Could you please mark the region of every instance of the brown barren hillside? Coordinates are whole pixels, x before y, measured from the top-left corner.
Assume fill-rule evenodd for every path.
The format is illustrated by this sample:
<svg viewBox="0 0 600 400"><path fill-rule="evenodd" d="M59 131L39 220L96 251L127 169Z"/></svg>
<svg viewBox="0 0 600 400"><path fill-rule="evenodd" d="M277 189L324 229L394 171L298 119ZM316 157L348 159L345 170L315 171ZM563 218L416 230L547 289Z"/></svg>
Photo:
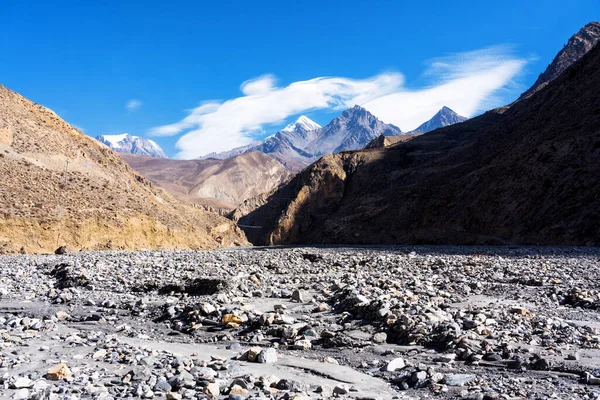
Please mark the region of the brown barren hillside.
<svg viewBox="0 0 600 400"><path fill-rule="evenodd" d="M253 243L432 243L443 244L504 243L551 245L600 245L600 47L596 46L577 63L541 90L500 113L493 111L458 125L442 128L388 148L352 152L325 157L303 171L282 188L269 196L266 202L257 202L254 209L234 214L241 225L259 227L247 230Z"/></svg>
<svg viewBox="0 0 600 400"><path fill-rule="evenodd" d="M124 160L135 170L182 201L210 206L215 208L232 210L241 202L265 192L270 192L288 179L291 174L280 162L261 152L253 151L228 158L223 160L211 158L200 160L180 160L162 159L130 154L121 154Z"/></svg>
<svg viewBox="0 0 600 400"><path fill-rule="evenodd" d="M53 112L0 85L0 251L48 252L65 243L74 249L208 248L245 243L244 235L226 219L182 204L133 171L116 153L80 132L64 121Z"/></svg>

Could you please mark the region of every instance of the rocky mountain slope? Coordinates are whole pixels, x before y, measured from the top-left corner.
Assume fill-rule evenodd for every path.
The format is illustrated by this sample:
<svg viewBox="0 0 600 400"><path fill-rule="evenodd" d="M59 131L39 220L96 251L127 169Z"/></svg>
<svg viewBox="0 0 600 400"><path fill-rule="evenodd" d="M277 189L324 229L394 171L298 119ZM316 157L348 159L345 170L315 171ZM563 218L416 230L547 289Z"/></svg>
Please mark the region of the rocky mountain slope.
<svg viewBox="0 0 600 400"><path fill-rule="evenodd" d="M407 134L405 135L393 136L389 136L381 135L374 139L368 144L364 148L365 150L368 149L385 148L401 142L405 142L413 139L419 136L419 134Z"/></svg>
<svg viewBox="0 0 600 400"><path fill-rule="evenodd" d="M160 158L168 158L161 147L158 144L151 140L127 134L123 134L121 135L100 135L96 137L96 140L106 145L117 152L144 155Z"/></svg>
<svg viewBox="0 0 600 400"><path fill-rule="evenodd" d="M343 112L341 116L334 119L325 127L321 127L313 121L304 116L277 133L260 142L228 151L224 153L214 154L205 157L225 158L238 154L253 151L259 151L269 155L279 161L292 171L299 171L323 155L362 148L375 138L382 134L389 136L402 134L400 129L392 125L383 123L361 106L356 106Z"/></svg>
<svg viewBox="0 0 600 400"><path fill-rule="evenodd" d="M127 154L122 155L125 161L135 170L160 187L168 191L174 196L182 201L211 206L215 208L231 210L244 201L265 192L270 192L290 177L290 172L278 161L258 151L242 154L223 160L214 159L200 160L170 160Z"/></svg>
<svg viewBox="0 0 600 400"><path fill-rule="evenodd" d="M563 73L567 69L576 62L594 47L596 43L600 40L600 22L591 22L585 26L577 33L570 38L565 46L557 55L547 68L538 78L531 88L521 95L520 99L529 97L544 87Z"/></svg>
<svg viewBox="0 0 600 400"><path fill-rule="evenodd" d="M500 113L493 111L460 124L437 130L387 148L325 156L268 197L268 201L233 215L242 225L262 227L248 231L255 243L491 243L600 245L600 198L597 194L600 180L600 113L600 48L594 47L587 55L544 88Z"/></svg>
<svg viewBox="0 0 600 400"><path fill-rule="evenodd" d="M156 248L208 248L245 242L243 235L231 222L212 213L205 212L180 203L135 172L113 151L75 129L50 110L0 85L0 195L0 252L14 251L41 252L53 251L60 245L67 245L74 249L88 249L121 248L125 249Z"/></svg>
<svg viewBox="0 0 600 400"><path fill-rule="evenodd" d="M443 127L448 126L466 121L468 118L461 116L449 108L444 106L441 110L436 113L432 118L424 123L414 130L408 133L416 134L420 134L429 132Z"/></svg>
<svg viewBox="0 0 600 400"><path fill-rule="evenodd" d="M257 151L264 153L277 160L291 170L296 171L300 170L314 160L314 157L301 149L307 145L316 138L316 134L321 126L304 116L300 116L297 120L275 134L268 137L261 141L256 141L248 145L240 147L221 153L212 153L200 158L205 159L213 158L226 159L241 154Z"/></svg>
<svg viewBox="0 0 600 400"><path fill-rule="evenodd" d="M305 150L317 157L327 154L334 154L344 151L361 149L372 140L380 135L390 136L401 135L402 131L394 125L384 123L368 111L357 105L351 109L344 111L341 116L334 119L326 126L325 126L313 141L307 146Z"/></svg>

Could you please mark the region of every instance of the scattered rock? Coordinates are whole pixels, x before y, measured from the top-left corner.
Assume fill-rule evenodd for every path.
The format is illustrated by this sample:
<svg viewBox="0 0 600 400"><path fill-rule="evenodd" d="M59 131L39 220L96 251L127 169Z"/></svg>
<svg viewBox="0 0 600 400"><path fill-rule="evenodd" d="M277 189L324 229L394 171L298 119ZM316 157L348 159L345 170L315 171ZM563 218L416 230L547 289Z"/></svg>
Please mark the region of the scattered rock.
<svg viewBox="0 0 600 400"><path fill-rule="evenodd" d="M386 371L391 372L402 369L405 367L405 363L403 358L398 357L388 362L385 368Z"/></svg>
<svg viewBox="0 0 600 400"><path fill-rule="evenodd" d="M375 334L374 334L372 338L373 342L378 344L385 343L387 339L387 334L384 332L380 332Z"/></svg>
<svg viewBox="0 0 600 400"><path fill-rule="evenodd" d="M66 364L62 363L61 363L49 369L46 375L46 379L56 381L70 378L71 374L71 372L69 368Z"/></svg>
<svg viewBox="0 0 600 400"><path fill-rule="evenodd" d="M55 250L55 254L58 255L65 255L71 253L70 249L66 246L64 245L59 247Z"/></svg>
<svg viewBox="0 0 600 400"><path fill-rule="evenodd" d="M247 351L246 356L247 360L250 362L254 362L258 361L258 356L261 352L262 351L260 347L252 347Z"/></svg>
<svg viewBox="0 0 600 400"><path fill-rule="evenodd" d="M453 374L449 375L446 375L443 380L444 383L449 386L462 386L475 380L477 378L473 375L463 374Z"/></svg>
<svg viewBox="0 0 600 400"><path fill-rule="evenodd" d="M55 313L56 318L61 321L65 321L69 319L70 317L71 316L67 313L63 311L59 311Z"/></svg>
<svg viewBox="0 0 600 400"><path fill-rule="evenodd" d="M275 349L273 348L266 348L261 351L258 355L258 362L261 363L275 363L277 360L277 353Z"/></svg>
<svg viewBox="0 0 600 400"><path fill-rule="evenodd" d="M337 384L333 389L333 393L336 394L340 395L344 395L349 393L349 388L347 384L339 383L341 384Z"/></svg>
<svg viewBox="0 0 600 400"><path fill-rule="evenodd" d="M303 295L301 291L299 290L294 290L292 293L291 299L294 301L301 303L305 302L304 301Z"/></svg>

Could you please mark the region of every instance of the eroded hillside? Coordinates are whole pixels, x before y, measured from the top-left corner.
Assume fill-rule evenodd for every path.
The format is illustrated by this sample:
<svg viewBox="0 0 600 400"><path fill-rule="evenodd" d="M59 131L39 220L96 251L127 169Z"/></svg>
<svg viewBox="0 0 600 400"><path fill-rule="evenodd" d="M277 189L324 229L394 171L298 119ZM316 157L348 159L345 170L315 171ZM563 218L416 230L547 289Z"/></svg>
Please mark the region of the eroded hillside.
<svg viewBox="0 0 600 400"><path fill-rule="evenodd" d="M48 252L65 243L74 249L209 248L246 242L243 234L226 219L182 204L135 172L114 152L78 131L51 111L0 85L0 202L0 251Z"/></svg>

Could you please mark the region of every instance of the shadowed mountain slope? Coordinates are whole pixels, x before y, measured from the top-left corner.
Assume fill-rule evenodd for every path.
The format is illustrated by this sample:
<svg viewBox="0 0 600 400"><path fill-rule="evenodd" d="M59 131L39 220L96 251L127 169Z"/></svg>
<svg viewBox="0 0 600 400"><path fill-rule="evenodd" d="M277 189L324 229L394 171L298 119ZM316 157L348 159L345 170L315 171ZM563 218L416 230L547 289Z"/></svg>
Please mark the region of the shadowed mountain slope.
<svg viewBox="0 0 600 400"><path fill-rule="evenodd" d="M556 245L600 245L600 194L600 95L600 47L595 47L577 63L541 90L500 113L492 111L457 125L442 128L388 148L350 152L324 157L306 169L263 201L247 202L232 215L241 225L258 226L263 228L247 229L253 243L291 244L318 243L505 243Z"/></svg>
<svg viewBox="0 0 600 400"><path fill-rule="evenodd" d="M555 79L592 49L600 39L600 22L591 22L583 27L582 29L570 38L564 48L559 52L548 66L546 70L541 74L531 88L521 95L520 99L529 97L533 94L546 86L550 82Z"/></svg>

